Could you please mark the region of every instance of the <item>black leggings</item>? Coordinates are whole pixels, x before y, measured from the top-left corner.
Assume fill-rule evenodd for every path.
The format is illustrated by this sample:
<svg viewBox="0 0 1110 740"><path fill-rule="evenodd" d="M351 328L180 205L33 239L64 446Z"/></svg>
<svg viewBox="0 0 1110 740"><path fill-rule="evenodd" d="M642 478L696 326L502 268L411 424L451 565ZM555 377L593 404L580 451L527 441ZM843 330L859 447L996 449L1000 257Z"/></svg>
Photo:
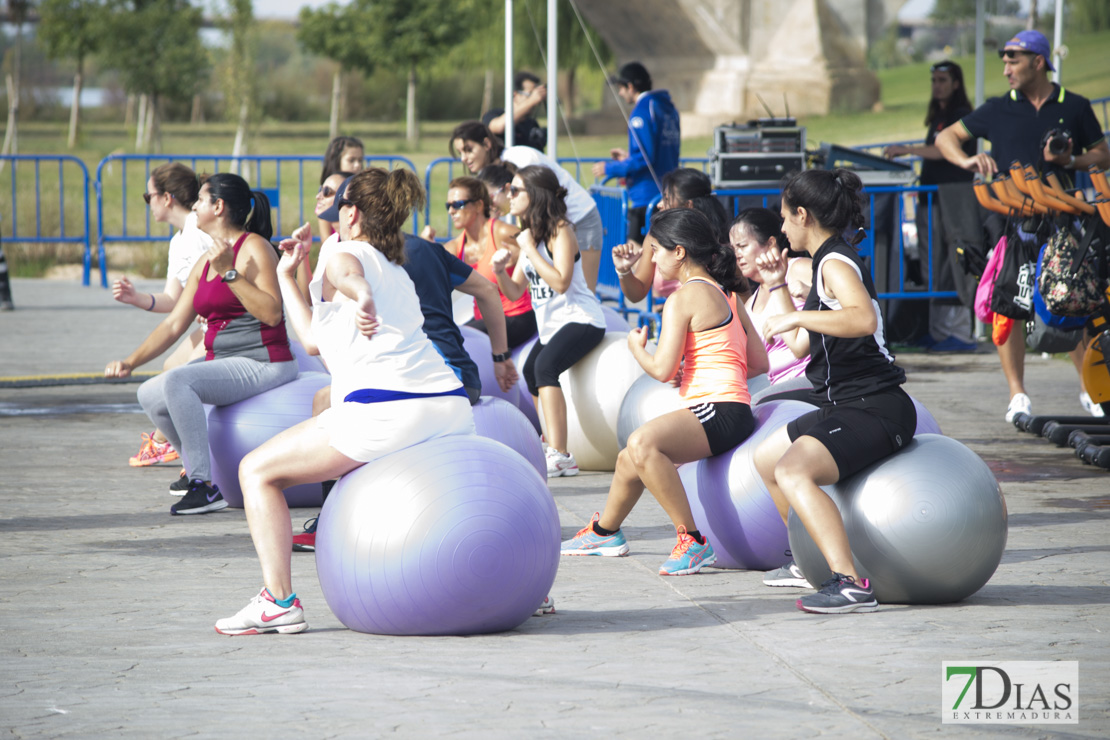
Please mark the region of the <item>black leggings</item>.
<svg viewBox="0 0 1110 740"><path fill-rule="evenodd" d="M530 310L525 313L505 317L508 346L510 350L520 346L537 335L537 327L534 311ZM485 321L481 319L471 319L466 325L476 329L488 335L488 331Z"/></svg>
<svg viewBox="0 0 1110 740"><path fill-rule="evenodd" d="M559 375L573 366L600 343L605 335L605 329L578 323L569 323L560 328L546 345L537 341L524 364L523 371L525 380L532 395L538 396L538 388L551 386L560 387Z"/></svg>

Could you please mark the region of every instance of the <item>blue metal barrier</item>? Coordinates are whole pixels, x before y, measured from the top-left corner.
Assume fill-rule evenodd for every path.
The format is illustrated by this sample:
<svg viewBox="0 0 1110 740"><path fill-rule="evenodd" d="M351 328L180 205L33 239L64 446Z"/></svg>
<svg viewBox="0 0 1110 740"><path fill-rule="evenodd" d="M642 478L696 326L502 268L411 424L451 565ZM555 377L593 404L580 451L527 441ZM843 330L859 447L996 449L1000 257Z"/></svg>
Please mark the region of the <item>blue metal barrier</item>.
<svg viewBox="0 0 1110 740"><path fill-rule="evenodd" d="M444 157L435 159L426 166L424 183L427 199L424 217L425 226L433 225L432 219L433 193L443 193L445 199L449 184L455 178L470 174L461 161L454 158ZM452 224L450 218L446 218L446 228L441 231L437 230L437 241L446 241L452 238ZM443 201L436 198L435 203L441 205Z"/></svg>
<svg viewBox="0 0 1110 740"><path fill-rule="evenodd" d="M5 155L0 158L0 169L7 167L9 171L6 178L10 184L10 211L4 208L3 239L10 243L75 243L84 245L83 285L89 286L92 259L89 196L89 172L83 161L71 156L37 155ZM100 256L101 281L107 287L103 252ZM67 179L66 172L75 168L74 179ZM52 177L56 165L57 178ZM44 226L44 214L49 222ZM44 169L52 175L45 177Z"/></svg>
<svg viewBox="0 0 1110 740"><path fill-rule="evenodd" d="M623 188L598 185L591 185L589 191L597 205L603 226L603 239L596 291L603 300L617 301L623 316L627 314L623 293L621 292L612 257L612 248L626 242L628 202L627 191Z"/></svg>
<svg viewBox="0 0 1110 740"><path fill-rule="evenodd" d="M867 205L867 235L859 246L859 252L868 262L880 299L915 300L958 297L955 291L936 290L936 278L932 273L933 236L932 219L928 220L927 234L918 234L918 249L924 285L918 286L907 281L907 254L903 222L913 222L917 198L923 194L930 209L937 190L936 186L905 186L901 187L869 187L862 191ZM624 313L639 311L626 306L612 262L611 246L623 242L626 210L618 214L615 209L603 207L603 203L622 198L626 205L627 199L622 188L596 186L591 189L598 203L606 233L621 233L622 240L606 240L598 277L598 293L603 299L617 302ZM735 217L743 207L759 205L763 207L773 206L782 195L779 189L728 189L714 192L719 197L734 197L732 213ZM654 312L641 310L644 319Z"/></svg>
<svg viewBox="0 0 1110 740"><path fill-rule="evenodd" d="M199 174L214 174L218 172L233 172L242 176L252 187L265 193L270 201L274 223L275 238L286 236L302 223L315 221L314 204L322 156L258 156L232 157L212 155L172 155L109 155L98 164L95 183L97 196L97 240L103 261L104 245L109 242L139 242L168 241L172 235L172 229L152 231L150 211L141 200L152 170L163 163L174 161L184 163ZM366 158L367 165L392 169L403 165L416 172L415 165L407 158L398 156L372 155ZM414 232L418 227L418 216L413 214Z"/></svg>
<svg viewBox="0 0 1110 740"><path fill-rule="evenodd" d="M913 222L917 198L921 194L925 195L927 205L931 209L937 186L882 186L864 187L863 192L868 222L865 227L866 235L858 247L859 254L868 261L879 299L909 299L958 298L956 291L940 291L935 289L936 281L932 273L933 236L931 218L925 235L918 234L918 248L923 276L926 282L922 289L906 283L906 248L903 224ZM774 206L782 196L779 189L752 190L733 189L715 191L719 197L738 196L733 208L733 216L739 213L742 197L752 201L758 199L762 207ZM883 222L878 223L877 214Z"/></svg>

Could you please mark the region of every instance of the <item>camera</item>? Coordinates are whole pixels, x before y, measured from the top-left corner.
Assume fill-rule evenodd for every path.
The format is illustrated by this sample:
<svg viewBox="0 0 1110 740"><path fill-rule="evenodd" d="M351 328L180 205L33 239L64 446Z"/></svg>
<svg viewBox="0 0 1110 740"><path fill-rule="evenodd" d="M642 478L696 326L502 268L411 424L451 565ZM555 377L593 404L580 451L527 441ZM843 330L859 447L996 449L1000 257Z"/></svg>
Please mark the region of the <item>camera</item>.
<svg viewBox="0 0 1110 740"><path fill-rule="evenodd" d="M1041 141L1041 149L1047 144L1050 153L1054 155L1060 155L1068 151L1069 142L1072 137L1071 132L1065 129L1058 128L1054 128L1045 132Z"/></svg>

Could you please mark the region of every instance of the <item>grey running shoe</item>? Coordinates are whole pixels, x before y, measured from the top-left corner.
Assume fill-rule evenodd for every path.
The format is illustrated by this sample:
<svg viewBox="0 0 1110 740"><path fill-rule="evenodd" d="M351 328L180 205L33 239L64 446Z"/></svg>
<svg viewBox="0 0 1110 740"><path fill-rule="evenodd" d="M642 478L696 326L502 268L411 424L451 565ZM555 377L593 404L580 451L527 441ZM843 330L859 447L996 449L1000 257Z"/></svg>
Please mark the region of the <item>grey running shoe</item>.
<svg viewBox="0 0 1110 740"><path fill-rule="evenodd" d="M831 578L823 583L820 590L816 593L805 596L796 601L797 608L807 612L829 614L847 613L855 611L870 612L878 610L878 604L868 579L857 582L854 578L834 572Z"/></svg>
<svg viewBox="0 0 1110 740"><path fill-rule="evenodd" d="M763 581L764 585L775 587L791 587L812 588L811 584L805 578L801 570L794 561L792 561L774 570L764 573Z"/></svg>

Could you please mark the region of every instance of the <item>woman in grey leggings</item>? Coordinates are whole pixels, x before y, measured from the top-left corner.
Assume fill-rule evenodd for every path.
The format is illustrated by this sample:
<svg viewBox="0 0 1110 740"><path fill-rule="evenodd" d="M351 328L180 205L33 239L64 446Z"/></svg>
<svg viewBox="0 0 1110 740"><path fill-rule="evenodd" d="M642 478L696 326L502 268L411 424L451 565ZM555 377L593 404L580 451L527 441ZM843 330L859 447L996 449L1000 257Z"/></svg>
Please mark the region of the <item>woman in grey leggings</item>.
<svg viewBox="0 0 1110 740"><path fill-rule="evenodd" d="M293 380L297 374L297 364L289 348L276 272L277 255L269 241L272 231L268 199L235 174L221 173L204 180L195 206L199 228L212 236L214 245L204 258L198 260L174 309L128 358L107 364L106 377L128 377L134 369L163 353L189 329L198 314L209 322L205 337L205 357L152 378L139 387L138 398L145 412L185 459L186 475L169 487L184 497L170 508L172 514L201 514L226 508L227 503L211 480L206 417L203 404L224 405L238 402Z"/></svg>

